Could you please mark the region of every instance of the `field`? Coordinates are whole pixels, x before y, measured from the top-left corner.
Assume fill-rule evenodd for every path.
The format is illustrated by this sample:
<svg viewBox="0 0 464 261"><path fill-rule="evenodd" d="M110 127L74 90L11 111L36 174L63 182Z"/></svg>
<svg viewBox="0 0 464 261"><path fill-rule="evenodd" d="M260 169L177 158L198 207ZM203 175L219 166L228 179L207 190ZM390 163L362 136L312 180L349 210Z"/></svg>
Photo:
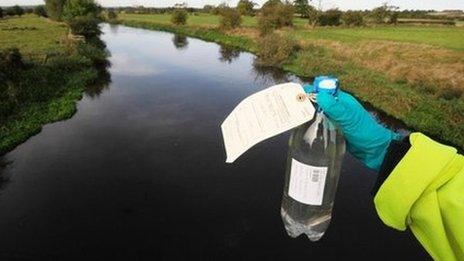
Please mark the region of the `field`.
<svg viewBox="0 0 464 261"><path fill-rule="evenodd" d="M357 42L365 40L380 40L395 41L424 44L428 44L460 51L464 51L464 28L460 27L430 26L409 26L403 25L394 27L392 26L385 26L354 28L334 27L312 28L307 25L307 20L299 18L294 18L295 30L291 32L297 37L303 39L323 39L347 42ZM170 24L170 16L166 14L120 14L118 19L125 20L147 22L154 22L162 24ZM219 15L201 14L189 16L187 25L205 27L215 27L219 25ZM255 27L257 23L256 18L247 16L243 18L243 25L247 27Z"/></svg>
<svg viewBox="0 0 464 261"><path fill-rule="evenodd" d="M286 35L297 40L303 48L283 68L288 71L304 76L314 76L320 74L335 74L342 80L342 88L353 93L360 99L370 103L377 108L402 121L412 129L423 132L439 140L464 148L464 27L430 26L415 26L407 25L352 28L340 27L309 27L303 19L295 19L293 28L285 28L278 31L281 35ZM129 26L166 31L193 36L209 41L214 41L254 52L259 48L256 41L259 37L255 17L244 17L242 28L229 31L218 30L219 17L205 14L190 15L186 26L175 26L171 24L169 15L139 14L119 14L119 22Z"/></svg>
<svg viewBox="0 0 464 261"><path fill-rule="evenodd" d="M14 47L19 49L27 66L7 78L7 82L0 82L0 154L6 152L35 133L39 132L43 124L63 119L72 116L75 111L75 102L82 97L82 92L87 84L97 78L97 71L91 64L84 62L79 58L68 53L66 45L62 43L68 33L68 29L66 25L32 15L26 15L20 18L16 17L0 19L0 50Z"/></svg>
<svg viewBox="0 0 464 261"><path fill-rule="evenodd" d="M16 47L20 49L23 54L28 55L41 55L49 52L53 52L63 49L63 45L60 44L60 40L67 34L68 30L66 25L39 18L35 16L23 16L22 18L14 17L6 19L0 19L0 48Z"/></svg>

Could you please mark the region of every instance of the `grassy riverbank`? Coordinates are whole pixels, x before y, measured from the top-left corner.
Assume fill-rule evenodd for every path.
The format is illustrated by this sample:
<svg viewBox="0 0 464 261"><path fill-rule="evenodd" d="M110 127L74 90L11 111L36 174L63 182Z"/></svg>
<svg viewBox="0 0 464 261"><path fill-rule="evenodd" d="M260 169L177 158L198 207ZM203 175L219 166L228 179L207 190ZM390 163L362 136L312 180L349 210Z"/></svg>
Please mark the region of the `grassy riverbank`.
<svg viewBox="0 0 464 261"><path fill-rule="evenodd" d="M76 109L75 102L82 97L82 92L88 84L93 82L97 78L98 72L91 60L72 51L72 43L67 39L68 27L64 24L31 15L20 17L14 17L0 20L0 50L5 50L9 48L18 48L23 57L24 67L16 72L5 81L0 83L0 154L7 152L34 134L39 132L44 124L67 118L73 115Z"/></svg>
<svg viewBox="0 0 464 261"><path fill-rule="evenodd" d="M362 100L370 103L377 108L402 121L413 129L423 132L445 142L464 148L464 51L458 43L463 41L463 28L439 27L414 27L410 26L369 28L307 28L301 20L297 20L295 28L287 28L279 31L279 33L296 39L302 47L282 68L301 76L313 76L321 74L334 74L340 78L344 89L353 93ZM190 16L186 26L174 26L170 24L168 15L122 14L119 18L119 23L130 26L178 33L216 42L256 53L259 48L257 42L259 35L253 18L247 17L242 28L226 32L216 29L218 18L210 15Z"/></svg>

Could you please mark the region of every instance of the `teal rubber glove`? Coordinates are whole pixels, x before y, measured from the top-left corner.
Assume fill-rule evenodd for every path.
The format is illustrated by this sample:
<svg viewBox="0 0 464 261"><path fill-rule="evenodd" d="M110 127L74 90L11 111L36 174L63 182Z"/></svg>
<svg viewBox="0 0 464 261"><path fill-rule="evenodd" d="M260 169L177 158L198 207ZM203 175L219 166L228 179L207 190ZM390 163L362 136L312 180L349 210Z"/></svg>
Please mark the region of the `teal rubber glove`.
<svg viewBox="0 0 464 261"><path fill-rule="evenodd" d="M317 104L327 116L328 118L337 123L340 127L346 140L348 151L353 155L364 163L368 167L378 171L382 163L389 145L392 140L400 140L402 136L386 128L377 122L374 118L354 97L340 90L336 97L328 93L322 92L317 93L316 98Z"/></svg>

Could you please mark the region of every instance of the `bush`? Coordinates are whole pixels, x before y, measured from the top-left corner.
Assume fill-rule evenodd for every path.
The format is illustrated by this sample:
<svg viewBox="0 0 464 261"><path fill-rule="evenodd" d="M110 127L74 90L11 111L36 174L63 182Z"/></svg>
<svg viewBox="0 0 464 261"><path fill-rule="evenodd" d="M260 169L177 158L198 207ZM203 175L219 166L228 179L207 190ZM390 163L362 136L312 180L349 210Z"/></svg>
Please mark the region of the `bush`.
<svg viewBox="0 0 464 261"><path fill-rule="evenodd" d="M63 7L65 3L66 0L45 0L45 5L47 14L50 18L54 20L61 21L62 17Z"/></svg>
<svg viewBox="0 0 464 261"><path fill-rule="evenodd" d="M86 43L82 43L77 46L77 52L80 56L85 58L89 60L96 66L107 66L109 62L108 62L107 58L108 54L106 50L98 47L91 44Z"/></svg>
<svg viewBox="0 0 464 261"><path fill-rule="evenodd" d="M4 72L7 74L9 74L15 71L20 70L25 68L25 64L23 60L22 54L20 52L18 48L7 48L9 49L1 50L0 53L0 71Z"/></svg>
<svg viewBox="0 0 464 261"><path fill-rule="evenodd" d="M279 1L268 1L262 6L258 19L258 27L262 35L268 34L274 30L286 26L293 26L293 20L294 8L291 4L287 3L283 3Z"/></svg>
<svg viewBox="0 0 464 261"><path fill-rule="evenodd" d="M391 12L388 22L391 24L395 24L395 26L398 22L398 16L399 16L398 12Z"/></svg>
<svg viewBox="0 0 464 261"><path fill-rule="evenodd" d="M171 18L171 22L176 25L185 25L187 21L188 15L186 10L184 9L175 9L172 13Z"/></svg>
<svg viewBox="0 0 464 261"><path fill-rule="evenodd" d="M228 8L223 8L220 13L221 18L220 19L220 28L223 29L231 29L239 27L241 25L242 19L240 14L237 10L233 8L227 7Z"/></svg>
<svg viewBox="0 0 464 261"><path fill-rule="evenodd" d="M382 5L382 6L375 8L371 11L371 15L373 19L376 23L384 23L387 18L389 14L388 6L385 4Z"/></svg>
<svg viewBox="0 0 464 261"><path fill-rule="evenodd" d="M442 89L439 93L439 97L444 99L447 100L459 99L460 98L463 96L463 90L458 88L444 88L446 89Z"/></svg>
<svg viewBox="0 0 464 261"><path fill-rule="evenodd" d="M215 15L220 15L220 13L221 13L223 9L229 8L230 7L226 4L228 3L222 2L224 3L219 4L217 7L212 10L212 13Z"/></svg>
<svg viewBox="0 0 464 261"><path fill-rule="evenodd" d="M342 19L346 25L351 26L360 26L364 25L364 19L362 13L358 11L351 11L351 10L346 12L342 15Z"/></svg>
<svg viewBox="0 0 464 261"><path fill-rule="evenodd" d="M215 8L213 5L208 5L208 4L203 7L203 12L208 13L212 13Z"/></svg>
<svg viewBox="0 0 464 261"><path fill-rule="evenodd" d="M238 4L237 5L237 11L238 11L240 15L253 15L253 8L257 4L249 0L239 0Z"/></svg>
<svg viewBox="0 0 464 261"><path fill-rule="evenodd" d="M65 21L69 21L74 19L78 17L89 17L95 19L100 19L100 14L102 10L101 6L97 4L94 0L73 0L71 1L66 1L63 7L62 17Z"/></svg>
<svg viewBox="0 0 464 261"><path fill-rule="evenodd" d="M312 6L308 6L307 17L308 15L308 23L314 27L316 26L319 20L320 13L317 9Z"/></svg>
<svg viewBox="0 0 464 261"><path fill-rule="evenodd" d="M45 7L46 6L41 5L34 7L34 14L35 14L40 17L47 17L47 13Z"/></svg>
<svg viewBox="0 0 464 261"><path fill-rule="evenodd" d="M108 10L107 17L109 20L115 20L117 19L117 15L116 12L115 12L112 10L110 10L109 12Z"/></svg>
<svg viewBox="0 0 464 261"><path fill-rule="evenodd" d="M22 16L24 13L24 8L23 10L20 6L16 5L12 7L6 9L6 15L11 16Z"/></svg>
<svg viewBox="0 0 464 261"><path fill-rule="evenodd" d="M5 11L5 15L8 16L15 16L15 11L11 8L7 8Z"/></svg>
<svg viewBox="0 0 464 261"><path fill-rule="evenodd" d="M294 2L293 2L297 13L303 18L308 18L308 12L310 8L310 6L308 0L294 0Z"/></svg>
<svg viewBox="0 0 464 261"><path fill-rule="evenodd" d="M86 39L94 37L100 35L101 33L98 23L100 21L95 18L89 17L77 17L68 21L69 26L71 30L72 34L84 36Z"/></svg>
<svg viewBox="0 0 464 261"><path fill-rule="evenodd" d="M263 37L258 40L259 47L258 54L258 64L263 65L270 66L274 66L278 67L283 65L287 61L291 55L299 49L299 47L296 42L289 38L280 35L275 33L271 33Z"/></svg>
<svg viewBox="0 0 464 261"><path fill-rule="evenodd" d="M341 24L340 19L341 19L342 13L340 10L336 9L329 9L321 14L318 19L318 21L319 25L324 26L337 26Z"/></svg>
<svg viewBox="0 0 464 261"><path fill-rule="evenodd" d="M24 14L24 9L17 5L16 5L12 7L11 6L12 12L13 10L14 15L21 16Z"/></svg>

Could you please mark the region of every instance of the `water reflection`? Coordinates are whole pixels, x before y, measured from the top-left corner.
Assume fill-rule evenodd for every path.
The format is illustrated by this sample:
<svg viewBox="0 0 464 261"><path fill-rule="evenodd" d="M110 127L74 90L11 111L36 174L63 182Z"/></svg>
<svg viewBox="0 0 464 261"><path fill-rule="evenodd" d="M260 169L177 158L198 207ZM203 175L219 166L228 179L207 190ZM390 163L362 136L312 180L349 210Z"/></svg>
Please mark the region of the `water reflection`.
<svg viewBox="0 0 464 261"><path fill-rule="evenodd" d="M98 68L98 75L94 82L85 88L85 94L91 98L98 98L104 90L110 89L109 88L110 84L112 80L111 79L111 75L107 67L107 66L102 67Z"/></svg>
<svg viewBox="0 0 464 261"><path fill-rule="evenodd" d="M113 35L114 34L118 33L119 25L117 24L109 24L110 31Z"/></svg>
<svg viewBox="0 0 464 261"><path fill-rule="evenodd" d="M1 193L9 183L10 181L10 176L8 172L6 170L8 166L8 165L12 164L12 161L9 161L2 157L0 159L0 195Z"/></svg>
<svg viewBox="0 0 464 261"><path fill-rule="evenodd" d="M184 35L176 34L172 37L172 41L177 50L182 50L187 48L189 43L187 37Z"/></svg>
<svg viewBox="0 0 464 261"><path fill-rule="evenodd" d="M274 67L268 66L264 66L260 64L255 60L253 64L253 72L255 76L255 81L267 82L271 83L272 82L281 83L285 82L289 82L290 80L289 74L281 69Z"/></svg>
<svg viewBox="0 0 464 261"><path fill-rule="evenodd" d="M231 63L235 60L239 58L240 56L241 51L237 49L221 45L219 49L219 53L220 55L219 60L222 62Z"/></svg>

